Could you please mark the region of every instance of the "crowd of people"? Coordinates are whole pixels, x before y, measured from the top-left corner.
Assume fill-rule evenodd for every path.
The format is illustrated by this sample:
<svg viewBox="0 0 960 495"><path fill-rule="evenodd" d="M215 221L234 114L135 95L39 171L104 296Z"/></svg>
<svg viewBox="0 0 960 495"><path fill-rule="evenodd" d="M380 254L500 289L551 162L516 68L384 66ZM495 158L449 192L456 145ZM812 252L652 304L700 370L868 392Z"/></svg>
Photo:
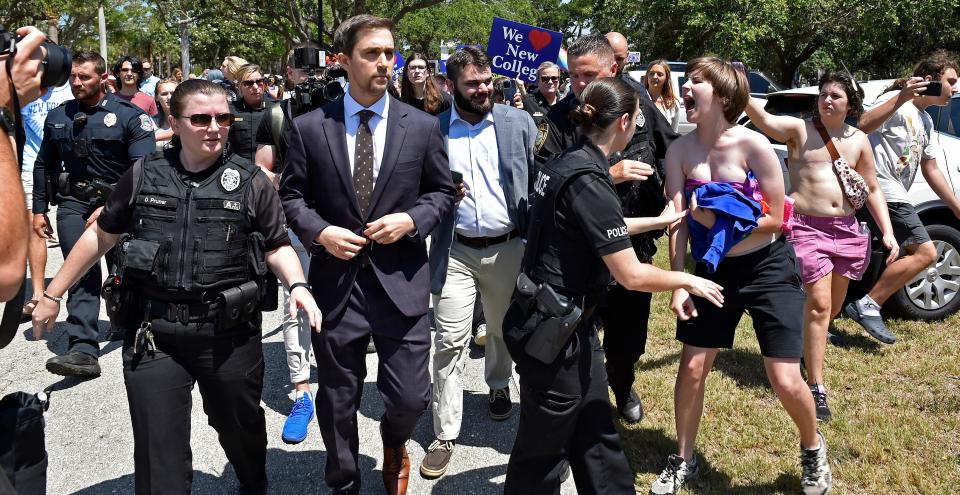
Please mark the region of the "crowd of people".
<svg viewBox="0 0 960 495"><path fill-rule="evenodd" d="M841 310L882 343L896 341L878 312L888 297L936 258L934 247L906 194L918 171L959 217L960 205L937 166L927 106L944 105L957 90L958 63L941 51L928 57L875 102L866 102L856 80L845 72L826 72L809 119L771 115L750 95L746 74L738 65L711 56L688 61L683 88L672 88L668 62L652 61L642 82L625 73L629 41L618 33L584 35L567 44L568 76L552 61L538 66L535 85L493 75L489 54L468 46L449 56L446 74L433 74L426 55L411 53L397 78L393 74L395 46L392 21L362 14L339 24L333 43L344 86L342 96L315 108L302 106L293 88L319 75L289 64L283 77L265 75L260 66L232 55L200 77L156 77L149 62L125 55L111 69L96 52L75 52L69 85L51 89L20 112L27 131L22 178L34 231L28 250L33 298L22 308L38 339L51 330L66 298L68 351L45 365L54 374L92 378L100 375L97 317L103 297L111 320L111 339L123 340L123 372L133 426L136 493L189 493L193 474L190 459L190 390L198 384L208 418L240 482L240 493L267 492L261 312L275 309L282 288L283 336L295 402L280 435L286 443L302 443L315 416L327 451L325 481L334 493L361 493L357 419L368 352L376 352L382 401L383 481L387 494L406 493L412 466L406 445L424 410L431 410L434 437L418 467L423 478L445 475L464 421L479 421L463 411L463 372L471 341L483 344L489 418L500 422L515 414L509 386L514 368L519 376L519 424L503 487L507 494L558 493L564 475L571 472L579 493L634 494L633 477L611 416L635 424L645 415L634 383L636 366L645 349L653 291L671 291L681 350L674 397L677 445L649 492L678 493L700 470L696 449L708 375L720 349L731 348L743 312L751 316L770 385L799 432L802 493L824 494L833 486L826 441L817 424L831 419L824 379L827 327ZM864 276L874 235L885 251L887 269L870 293L843 308L848 283ZM55 233L47 214L55 203L57 237L66 262L45 286L46 243ZM768 137L787 144L790 192ZM670 268L651 265L660 238L668 236ZM677 135L680 111L697 129ZM735 124L744 111L762 134ZM318 384L309 383L311 356L317 367ZM101 274L98 260L106 255L111 273Z"/></svg>

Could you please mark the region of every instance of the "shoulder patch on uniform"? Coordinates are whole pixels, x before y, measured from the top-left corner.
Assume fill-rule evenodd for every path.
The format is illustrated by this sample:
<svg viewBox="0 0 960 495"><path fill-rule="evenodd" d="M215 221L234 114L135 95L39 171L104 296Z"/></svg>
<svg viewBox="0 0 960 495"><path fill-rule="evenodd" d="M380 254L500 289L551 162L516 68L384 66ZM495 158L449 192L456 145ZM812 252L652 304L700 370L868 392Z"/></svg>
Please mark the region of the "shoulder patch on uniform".
<svg viewBox="0 0 960 495"><path fill-rule="evenodd" d="M637 127L641 128L644 127L645 123L645 117L643 111L640 111L635 121Z"/></svg>
<svg viewBox="0 0 960 495"><path fill-rule="evenodd" d="M226 168L222 173L220 179L220 184L226 192L231 192L237 189L240 183L240 173L236 169L230 168Z"/></svg>
<svg viewBox="0 0 960 495"><path fill-rule="evenodd" d="M151 132L155 130L154 124L151 118L145 114L141 114L139 117L140 124L140 128L145 131Z"/></svg>
<svg viewBox="0 0 960 495"><path fill-rule="evenodd" d="M538 127L538 131L535 143L535 151L539 152L546 140L550 124L547 122L542 122Z"/></svg>

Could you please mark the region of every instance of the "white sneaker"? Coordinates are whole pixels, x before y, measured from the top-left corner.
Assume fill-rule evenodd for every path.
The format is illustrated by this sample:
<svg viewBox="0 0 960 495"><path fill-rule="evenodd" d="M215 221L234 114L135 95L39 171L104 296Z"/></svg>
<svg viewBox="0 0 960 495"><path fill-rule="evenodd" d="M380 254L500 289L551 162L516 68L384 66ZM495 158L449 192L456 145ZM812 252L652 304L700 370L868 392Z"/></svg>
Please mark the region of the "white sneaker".
<svg viewBox="0 0 960 495"><path fill-rule="evenodd" d="M802 469L801 484L804 495L822 495L827 493L832 486L832 474L827 459L827 448L825 440L818 430L818 437L820 441L820 447L816 450L808 450L801 448L801 461Z"/></svg>
<svg viewBox="0 0 960 495"><path fill-rule="evenodd" d="M652 485L650 493L656 495L670 495L679 493L685 483L698 474L699 466L695 456L691 462L686 462L681 455L672 454L668 457L668 461L667 465Z"/></svg>
<svg viewBox="0 0 960 495"><path fill-rule="evenodd" d="M476 335L475 333L474 340L475 344L480 347L485 347L486 337L486 324L482 322L477 328Z"/></svg>

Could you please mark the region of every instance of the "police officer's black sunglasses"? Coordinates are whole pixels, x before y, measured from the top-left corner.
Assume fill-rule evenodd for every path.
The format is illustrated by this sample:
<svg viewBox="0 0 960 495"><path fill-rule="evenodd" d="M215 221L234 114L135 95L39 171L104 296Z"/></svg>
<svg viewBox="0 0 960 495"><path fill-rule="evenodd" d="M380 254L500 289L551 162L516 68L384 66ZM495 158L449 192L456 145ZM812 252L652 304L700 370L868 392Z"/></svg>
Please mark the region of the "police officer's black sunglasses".
<svg viewBox="0 0 960 495"><path fill-rule="evenodd" d="M215 119L219 127L227 127L233 124L235 117L232 113L220 113L215 115L205 114L194 114L189 116L185 116L182 118L188 118L191 124L197 127L209 127L212 121Z"/></svg>

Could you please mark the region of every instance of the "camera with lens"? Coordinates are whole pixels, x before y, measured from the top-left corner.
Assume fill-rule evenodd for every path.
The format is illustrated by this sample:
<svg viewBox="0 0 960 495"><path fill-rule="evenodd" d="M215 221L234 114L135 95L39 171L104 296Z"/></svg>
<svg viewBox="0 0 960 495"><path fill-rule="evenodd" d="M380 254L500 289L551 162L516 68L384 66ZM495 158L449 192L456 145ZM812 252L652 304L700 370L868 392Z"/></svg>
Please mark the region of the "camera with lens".
<svg viewBox="0 0 960 495"><path fill-rule="evenodd" d="M68 80L72 63L70 51L50 41L45 41L42 45L47 51L41 63L42 67L41 87L46 88L60 86ZM15 33L6 31L3 26L0 26L0 55L6 55L15 56L17 49L17 44L22 38Z"/></svg>
<svg viewBox="0 0 960 495"><path fill-rule="evenodd" d="M321 69L319 49L310 47L302 47L294 50L293 67L297 69L305 70L308 76L306 80L294 87L294 104L298 115L316 109L329 102L336 101L343 97L344 91L338 79L346 77L346 71L338 65L327 67L318 77L318 69Z"/></svg>

